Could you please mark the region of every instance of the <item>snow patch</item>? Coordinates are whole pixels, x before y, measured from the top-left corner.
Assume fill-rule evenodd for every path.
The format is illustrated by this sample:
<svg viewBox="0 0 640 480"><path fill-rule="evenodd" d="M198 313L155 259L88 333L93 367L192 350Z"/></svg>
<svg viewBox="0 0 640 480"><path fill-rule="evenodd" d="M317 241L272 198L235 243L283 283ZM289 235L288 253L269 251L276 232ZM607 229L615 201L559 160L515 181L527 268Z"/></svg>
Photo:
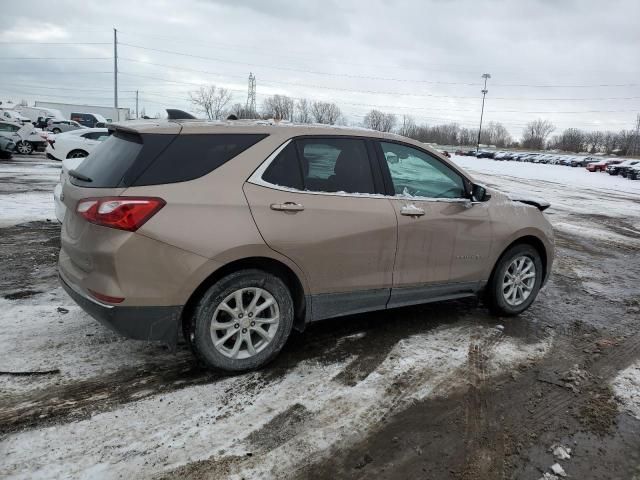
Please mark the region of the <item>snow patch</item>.
<svg viewBox="0 0 640 480"><path fill-rule="evenodd" d="M191 387L126 404L112 411L95 415L91 419L14 434L7 437L2 447L4 470L7 474L26 479L63 476L67 478L111 478L128 477L133 472L144 472L149 476L200 460L223 460L231 455L244 457L234 470L235 478L263 478L294 471L303 462L318 460L328 453L328 448L353 442L380 424L381 418L404 408L414 401L437 395L445 395L453 389L464 387L468 379L464 374L471 338L475 342L495 335L496 329L475 325L442 327L400 340L376 370L354 386L345 385L334 378L350 364L350 359L325 365L314 361L303 361L281 378L261 383L260 372L221 380L211 384ZM251 441L266 423L299 403L309 412L302 430L284 443L264 452ZM545 352L546 347L521 345L519 341L504 336L494 355L510 358L508 369ZM497 375L506 364L499 361L490 371Z"/></svg>
<svg viewBox="0 0 640 480"><path fill-rule="evenodd" d="M640 421L640 360L625 369L621 371L613 381L612 385L616 398L622 402L626 410Z"/></svg>

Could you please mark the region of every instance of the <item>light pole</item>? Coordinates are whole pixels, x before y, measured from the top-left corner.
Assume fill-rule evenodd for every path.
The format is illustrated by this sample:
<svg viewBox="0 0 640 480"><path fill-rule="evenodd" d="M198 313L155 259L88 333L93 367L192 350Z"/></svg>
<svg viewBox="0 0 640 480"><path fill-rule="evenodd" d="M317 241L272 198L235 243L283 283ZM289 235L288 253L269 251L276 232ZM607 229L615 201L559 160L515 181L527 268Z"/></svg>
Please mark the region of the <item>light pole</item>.
<svg viewBox="0 0 640 480"><path fill-rule="evenodd" d="M487 88L487 80L492 76L488 73L482 74L482 78L484 78L484 88L480 91L483 95L482 100L482 104L480 122L479 130L478 134L476 152L480 151L479 150L479 146L481 134L483 115L484 105L485 101L485 97L488 92Z"/></svg>

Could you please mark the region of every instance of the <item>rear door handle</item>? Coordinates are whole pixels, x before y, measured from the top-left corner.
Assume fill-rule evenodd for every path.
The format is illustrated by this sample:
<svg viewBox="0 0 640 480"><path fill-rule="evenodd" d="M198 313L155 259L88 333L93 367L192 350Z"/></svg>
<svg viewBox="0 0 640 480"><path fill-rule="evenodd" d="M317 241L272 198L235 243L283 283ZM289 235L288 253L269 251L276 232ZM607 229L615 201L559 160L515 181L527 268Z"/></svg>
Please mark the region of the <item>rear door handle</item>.
<svg viewBox="0 0 640 480"><path fill-rule="evenodd" d="M283 211L292 211L294 212L299 211L303 211L304 209L304 205L293 202L284 202L286 203L275 204L271 204L270 207L272 210Z"/></svg>
<svg viewBox="0 0 640 480"><path fill-rule="evenodd" d="M421 216L425 215L425 210L416 206L412 204L408 204L410 205L406 205L402 206L401 211L401 215L408 216Z"/></svg>

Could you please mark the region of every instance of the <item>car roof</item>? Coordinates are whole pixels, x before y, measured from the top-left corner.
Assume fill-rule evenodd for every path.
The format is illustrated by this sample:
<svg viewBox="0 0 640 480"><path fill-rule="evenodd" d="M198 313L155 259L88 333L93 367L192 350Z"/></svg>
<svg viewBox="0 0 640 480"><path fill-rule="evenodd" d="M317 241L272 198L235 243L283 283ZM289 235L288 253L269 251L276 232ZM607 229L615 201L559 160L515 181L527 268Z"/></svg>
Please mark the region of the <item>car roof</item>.
<svg viewBox="0 0 640 480"><path fill-rule="evenodd" d="M107 133L108 129L106 128L101 127L97 128L82 128L69 131L62 133L58 135L79 135L88 133L92 132L96 132Z"/></svg>
<svg viewBox="0 0 640 480"><path fill-rule="evenodd" d="M140 133L172 133L191 134L214 133L264 133L268 134L277 132L284 135L296 136L305 135L329 135L360 136L407 141L424 146L421 142L414 141L396 134L384 132L358 127L321 124L302 124L285 121L263 120L133 120L110 124L108 128L134 131Z"/></svg>

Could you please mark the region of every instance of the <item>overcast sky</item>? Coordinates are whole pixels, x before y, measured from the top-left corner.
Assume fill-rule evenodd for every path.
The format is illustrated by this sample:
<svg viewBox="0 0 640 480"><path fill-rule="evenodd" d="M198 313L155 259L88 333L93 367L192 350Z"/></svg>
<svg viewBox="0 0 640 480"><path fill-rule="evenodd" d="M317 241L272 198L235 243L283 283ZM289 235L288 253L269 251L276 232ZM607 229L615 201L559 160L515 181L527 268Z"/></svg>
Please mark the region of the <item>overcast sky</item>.
<svg viewBox="0 0 640 480"><path fill-rule="evenodd" d="M501 121L517 138L526 122L538 118L550 119L560 130L572 126L590 130L632 128L640 106L640 0L527 0L334 1L234 0L130 1L22 1L3 1L0 40L0 100L41 100L113 106L113 27L118 28L120 106L135 107L134 90L140 91L140 105L150 115L169 107L189 109L188 92L200 85L214 84L232 89L235 102L246 102L247 76L251 70L257 77L258 107L266 96L276 93L338 102L349 123L358 125L367 111L375 106L384 111L413 116L418 123L458 122L461 126L477 127L480 114L482 73L490 73L484 121Z"/></svg>

